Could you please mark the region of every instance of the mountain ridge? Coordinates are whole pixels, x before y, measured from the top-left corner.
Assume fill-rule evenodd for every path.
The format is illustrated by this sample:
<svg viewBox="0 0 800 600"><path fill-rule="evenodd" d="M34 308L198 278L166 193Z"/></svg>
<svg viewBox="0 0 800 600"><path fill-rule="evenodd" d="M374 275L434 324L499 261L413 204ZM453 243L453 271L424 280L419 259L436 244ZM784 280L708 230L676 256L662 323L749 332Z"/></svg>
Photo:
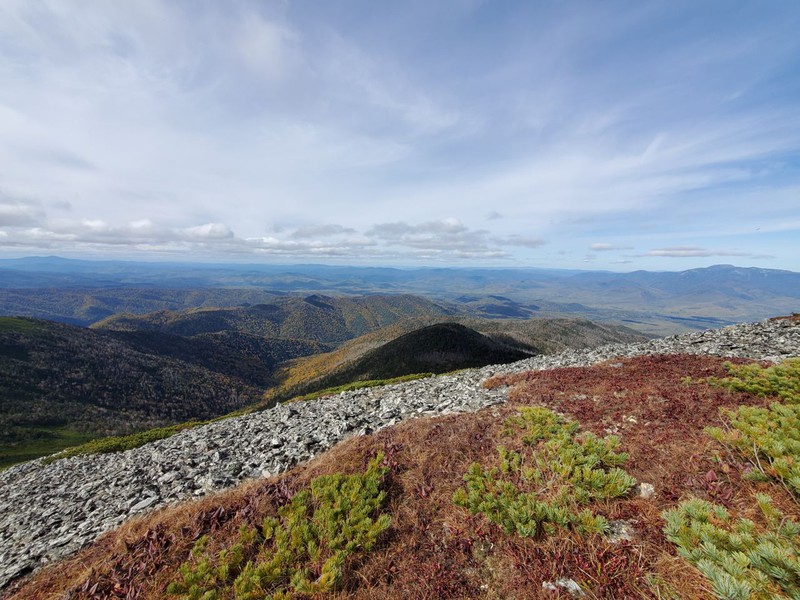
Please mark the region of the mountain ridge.
<svg viewBox="0 0 800 600"><path fill-rule="evenodd" d="M422 295L433 301L458 305L465 295L477 298L504 297L497 307L484 301L486 312L475 316L511 316L527 316L536 311L542 316L575 316L619 324L636 323L640 329L659 335L762 319L795 311L800 293L800 273L785 270L719 265L682 271L636 271L627 273L508 268L442 268L412 269L306 265L203 265L157 263L153 264L80 261L69 262L67 272L60 262L47 271L46 261L26 270L26 262L0 261L0 314L45 317L86 325L124 309L139 313L166 308L176 310L211 304L230 305L268 302L279 296L321 294L333 296L385 293ZM158 288L167 280L173 289L159 298Z"/></svg>

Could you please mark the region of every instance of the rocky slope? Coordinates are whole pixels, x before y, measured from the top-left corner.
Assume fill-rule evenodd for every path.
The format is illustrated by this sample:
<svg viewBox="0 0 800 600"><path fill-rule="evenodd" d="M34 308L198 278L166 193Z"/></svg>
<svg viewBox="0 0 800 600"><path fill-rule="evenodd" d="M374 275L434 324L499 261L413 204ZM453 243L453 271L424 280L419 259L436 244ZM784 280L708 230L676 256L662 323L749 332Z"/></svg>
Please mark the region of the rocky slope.
<svg viewBox="0 0 800 600"><path fill-rule="evenodd" d="M412 416L471 411L505 401L505 391L485 389L479 384L488 377L500 373L568 366L588 365L615 357L681 353L747 357L775 361L800 354L800 324L795 320L779 320L748 324L634 344L620 344L523 360L509 365L487 367L390 386L355 391L313 401L280 406L267 411L215 423L121 454L77 457L46 465L39 461L18 465L0 474L0 586L46 562L64 556L133 515L179 500L203 495L253 477L279 472L328 448L345 437L387 427Z"/></svg>

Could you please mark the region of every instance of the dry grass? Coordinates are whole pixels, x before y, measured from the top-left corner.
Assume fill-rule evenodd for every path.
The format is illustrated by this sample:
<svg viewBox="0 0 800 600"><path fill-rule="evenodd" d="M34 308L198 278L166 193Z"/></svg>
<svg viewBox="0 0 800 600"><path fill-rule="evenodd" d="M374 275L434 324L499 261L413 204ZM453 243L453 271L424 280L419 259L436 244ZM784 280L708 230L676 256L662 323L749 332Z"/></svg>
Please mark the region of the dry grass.
<svg viewBox="0 0 800 600"><path fill-rule="evenodd" d="M590 598L710 598L707 584L699 573L675 557L673 547L663 538L661 512L691 494L724 505L740 516L750 514L752 492L770 484L753 484L740 479L744 465L703 433L703 427L720 424L719 407L762 403L766 400L703 385L682 383L682 379L725 375L721 359L691 356L647 357L609 362L592 368L559 369L496 379L489 385L512 385L509 403L474 413L407 422L373 435L350 439L311 462L276 478L250 483L220 495L165 510L111 532L74 557L44 570L2 594L3 599L88 598L164 598L166 586L198 537L209 532L219 548L231 539L242 522L257 523L315 476L337 472L354 473L363 470L369 458L382 451L391 470L388 493L392 525L376 549L349 569L338 598L446 599L451 598L556 598L557 594L542 588L542 583L570 577L581 584ZM653 484L657 493L651 499L625 498L592 505L592 510L612 520L627 520L636 533L630 542L612 543L600 536L585 538L568 532L537 540L504 535L498 528L454 505L451 499L471 463L495 464L497 445L504 443L503 422L523 405L543 405L580 421L583 427L601 436L617 432L630 459L624 468L640 481ZM774 485L769 488L780 508L796 519L798 506Z"/></svg>

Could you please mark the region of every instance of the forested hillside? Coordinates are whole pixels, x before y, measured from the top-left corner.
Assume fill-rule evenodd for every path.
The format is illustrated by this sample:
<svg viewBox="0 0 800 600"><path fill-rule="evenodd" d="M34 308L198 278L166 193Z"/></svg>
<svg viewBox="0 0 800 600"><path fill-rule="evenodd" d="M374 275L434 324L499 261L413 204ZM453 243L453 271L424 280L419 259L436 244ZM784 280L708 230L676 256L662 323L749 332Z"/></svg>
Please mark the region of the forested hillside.
<svg viewBox="0 0 800 600"><path fill-rule="evenodd" d="M417 373L443 373L459 369L511 362L534 355L532 348L527 351L501 343L460 324L449 322L424 327L403 335L373 350L315 382L320 387L336 386L356 381L386 379Z"/></svg>
<svg viewBox="0 0 800 600"><path fill-rule="evenodd" d="M301 339L327 343L340 343L411 317L451 315L451 310L429 300L409 295L382 295L351 297L331 297L314 294L309 296L280 298L270 303L245 307L196 309L179 312L161 311L145 315L120 315L108 318L94 325L95 329L123 331L155 331L186 336L224 331L236 331L270 338Z"/></svg>
<svg viewBox="0 0 800 600"><path fill-rule="evenodd" d="M535 354L551 354L570 348L587 348L609 343L642 341L648 337L629 328L618 326L597 324L583 319L490 319L434 317L409 319L349 341L330 352L295 359L279 369L275 375L281 386L271 394L280 398L306 393L360 379L392 377L420 372L437 372L492 363L489 357L498 358L497 362L507 362ZM468 339L458 336L447 336L435 341L439 345L448 340L463 352L466 347L470 350L458 360L420 360L423 345L433 341L426 335L414 341L421 345L397 343L407 335L413 336L432 326L443 323L460 324L465 329L482 335L480 339L473 336ZM390 369L374 368L385 357L396 368ZM485 353L487 357L482 360L464 361L467 355L477 358Z"/></svg>
<svg viewBox="0 0 800 600"><path fill-rule="evenodd" d="M255 288L219 288L211 287L192 289L179 289L144 287L110 287L106 288L44 287L40 288L28 288L0 289L0 314L12 316L26 316L85 326L119 313L142 314L163 310L177 311L203 307L227 307L270 302L283 294ZM4 283L14 283L14 280L4 279Z"/></svg>
<svg viewBox="0 0 800 600"><path fill-rule="evenodd" d="M92 437L123 433L195 419L206 419L230 412L252 403L259 398L263 390L256 382L246 380L247 368L238 376L232 371L224 373L176 358L156 355L135 347L114 335L45 321L11 318L0 318L0 432L0 464L49 453Z"/></svg>

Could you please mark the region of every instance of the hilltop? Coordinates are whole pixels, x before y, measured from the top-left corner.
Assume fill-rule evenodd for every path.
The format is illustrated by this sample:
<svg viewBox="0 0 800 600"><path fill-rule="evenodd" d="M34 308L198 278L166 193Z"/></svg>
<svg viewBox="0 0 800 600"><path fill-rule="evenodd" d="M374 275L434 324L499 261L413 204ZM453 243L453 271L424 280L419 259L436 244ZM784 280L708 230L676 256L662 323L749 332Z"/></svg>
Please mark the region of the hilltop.
<svg viewBox="0 0 800 600"><path fill-rule="evenodd" d="M280 385L270 393L270 397L283 399L359 380L380 379L413 373L439 373L462 368L509 362L533 355L558 353L567 349L590 348L609 343L643 341L649 337L626 327L598 324L582 319L481 319L466 317L421 317L403 321L348 341L330 352L290 360L275 373ZM448 355L446 360L417 351L442 345L441 351ZM450 323L450 328L429 328ZM456 331L454 335L440 335L451 331ZM452 354L460 346L460 353Z"/></svg>
<svg viewBox="0 0 800 600"><path fill-rule="evenodd" d="M711 582L677 556L663 516L693 497L728 510L732 524L742 515L752 519L759 537L777 522L788 528L798 517L797 503L781 484L753 479L747 458L704 433L704 427L728 422L720 407L767 406L776 399L758 395L754 386L722 387L707 378L735 375L719 355L775 360L799 355L800 321L783 319L630 345L623 344L528 359L512 365L489 367L288 405L191 430L124 454L78 457L46 465L27 463L0 474L1 497L0 546L6 580L44 556L61 557L132 514L265 473L282 473L293 463L318 455L311 463L199 502L166 510L105 536L70 560L8 590L7 597L24 598L69 593L76 598L114 593L163 598L168 582L183 583L204 564L229 567L213 576L221 587L245 565L218 551L239 544L245 560L272 556L269 538L244 536L248 527L272 519L271 531L281 532L292 510L321 510L323 496L306 506L307 485L321 492L328 485L351 485L349 477L378 477L375 513L376 538L359 546L373 550L348 557L337 580L346 597L435 598L523 596L549 598L575 586L590 597L713 597ZM486 473L516 473L512 451L524 457L541 418L550 419L546 435L562 436L553 448L586 449L576 431L619 435L619 447L590 446L627 473L593 500L556 494L542 498L563 504L565 522L538 528L493 523L487 508L470 511L469 481L478 486ZM310 577L323 564L303 554L289 554L311 568ZM536 468L555 469L568 455L556 454ZM770 382L792 381L789 367L768 377ZM401 423L408 415L453 413L467 412ZM772 505L761 504L767 517L760 516L756 494L770 494ZM365 467L376 454L384 459L365 473ZM33 493L40 499L35 507L25 500ZM322 452L346 437L332 452ZM517 487L533 474L513 481ZM576 419L574 428L560 419Z"/></svg>
<svg viewBox="0 0 800 600"><path fill-rule="evenodd" d="M401 335L377 348L368 351L327 375L315 381L319 387L332 387L356 381L388 379L415 373L443 373L465 368L518 361L535 354L533 348L523 350L518 343L515 347L495 340L463 325L451 322L445 322L422 327Z"/></svg>

